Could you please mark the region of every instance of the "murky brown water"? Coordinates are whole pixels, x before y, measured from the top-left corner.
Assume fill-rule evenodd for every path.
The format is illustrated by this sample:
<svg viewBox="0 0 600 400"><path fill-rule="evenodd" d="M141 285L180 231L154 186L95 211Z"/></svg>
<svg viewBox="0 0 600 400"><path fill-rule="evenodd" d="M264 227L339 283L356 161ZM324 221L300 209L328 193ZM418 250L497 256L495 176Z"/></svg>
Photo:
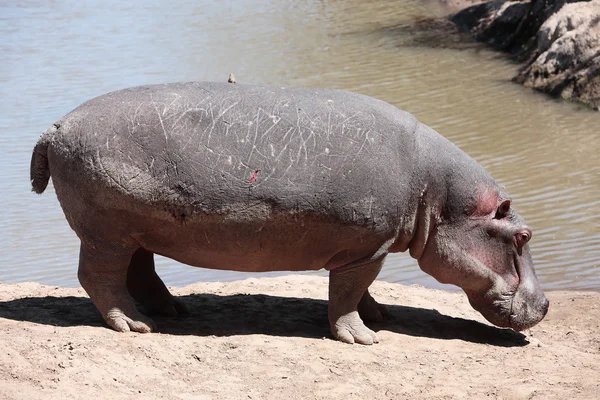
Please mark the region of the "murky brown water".
<svg viewBox="0 0 600 400"><path fill-rule="evenodd" d="M508 82L517 68L490 51L440 49L421 45L407 29L418 17L443 15L446 11L435 0L379 1L262 1L214 2L182 1L176 8L172 2L118 1L32 1L16 2L0 0L0 94L0 198L4 207L0 232L0 280L6 282L29 280L64 286L76 286L78 240L67 224L51 187L42 197L31 194L28 180L30 153L41 131L85 100L108 91L141 84L190 80L225 80L232 71L240 83L343 88L380 98L416 115L476 158L513 196L515 206L534 229L532 249L540 279L545 288L600 289L600 113L550 99ZM232 280L248 276L240 273L200 270L160 258L158 269L168 285L181 285L200 280ZM389 281L441 286L421 272L409 256L403 254L390 256L379 278Z"/></svg>

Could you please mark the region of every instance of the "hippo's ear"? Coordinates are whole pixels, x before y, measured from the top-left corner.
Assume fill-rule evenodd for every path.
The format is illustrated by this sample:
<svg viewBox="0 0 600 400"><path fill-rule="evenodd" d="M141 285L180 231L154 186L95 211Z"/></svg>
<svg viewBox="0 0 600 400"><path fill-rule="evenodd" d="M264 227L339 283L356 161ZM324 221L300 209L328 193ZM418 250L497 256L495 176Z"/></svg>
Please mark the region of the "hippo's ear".
<svg viewBox="0 0 600 400"><path fill-rule="evenodd" d="M494 218L497 219L502 219L509 215L510 210L511 200L509 199L504 199L500 204L497 209Z"/></svg>

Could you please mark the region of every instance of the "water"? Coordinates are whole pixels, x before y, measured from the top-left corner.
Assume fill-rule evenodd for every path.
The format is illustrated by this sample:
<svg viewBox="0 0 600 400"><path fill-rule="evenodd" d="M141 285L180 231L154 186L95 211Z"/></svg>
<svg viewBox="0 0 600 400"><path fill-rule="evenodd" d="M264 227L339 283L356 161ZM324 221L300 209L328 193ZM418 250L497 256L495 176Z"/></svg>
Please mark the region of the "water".
<svg viewBox="0 0 600 400"><path fill-rule="evenodd" d="M232 71L240 83L339 88L360 92L389 102L412 113L457 144L487 168L513 197L513 203L534 230L532 250L539 277L545 289L600 289L600 114L572 104L559 102L508 82L518 68L497 54L478 48L455 50L420 45L409 29L417 18L443 15L446 11L434 0L410 0L398 2L258 0L231 2L182 0L177 7L171 1L29 1L13 2L0 0L0 150L0 196L3 212L0 227L0 281L8 282L32 280L51 285L76 286L78 241L65 220L51 186L41 197L30 192L29 165L31 150L39 135L52 123L84 101L109 91L142 84L192 80L225 80ZM168 285L182 285L202 280L231 280L243 278L248 274L196 269L159 257L157 269ZM403 253L390 256L379 279L437 287L442 286L420 271L415 261Z"/></svg>

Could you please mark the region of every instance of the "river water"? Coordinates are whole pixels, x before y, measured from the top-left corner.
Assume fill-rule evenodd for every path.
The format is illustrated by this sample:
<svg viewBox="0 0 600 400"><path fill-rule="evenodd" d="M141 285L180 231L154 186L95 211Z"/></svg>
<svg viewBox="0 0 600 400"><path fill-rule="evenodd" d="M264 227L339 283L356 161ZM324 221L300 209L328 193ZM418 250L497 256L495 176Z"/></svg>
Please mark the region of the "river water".
<svg viewBox="0 0 600 400"><path fill-rule="evenodd" d="M531 246L539 278L546 289L600 289L600 113L554 100L509 82L517 67L499 55L476 46L461 50L440 47L441 42L424 43L411 29L418 19L449 13L435 0L408 0L399 2L350 0L338 1L249 0L243 1L131 1L26 0L17 2L0 0L0 187L2 214L0 225L0 282L16 282L30 280L58 286L77 286L78 239L68 226L51 185L41 197L30 192L29 163L32 148L40 134L52 123L84 101L109 91L142 84L192 80L225 81L231 71L240 83L347 89L382 99L412 113L450 139L486 167L513 197L513 203L535 232ZM182 285L203 280L231 280L245 278L250 274L195 269L160 257L156 267L168 285ZM443 287L420 271L415 261L405 254L391 255L378 279Z"/></svg>

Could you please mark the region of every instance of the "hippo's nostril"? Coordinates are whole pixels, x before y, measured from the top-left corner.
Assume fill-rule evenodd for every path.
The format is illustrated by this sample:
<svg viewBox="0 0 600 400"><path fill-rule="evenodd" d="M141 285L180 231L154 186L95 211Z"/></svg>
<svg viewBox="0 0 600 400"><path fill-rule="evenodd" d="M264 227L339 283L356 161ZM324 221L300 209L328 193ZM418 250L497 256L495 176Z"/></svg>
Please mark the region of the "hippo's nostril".
<svg viewBox="0 0 600 400"><path fill-rule="evenodd" d="M521 229L515 234L515 238L516 242L518 248L522 248L524 245L530 241L532 234L531 229L527 227L525 227Z"/></svg>

